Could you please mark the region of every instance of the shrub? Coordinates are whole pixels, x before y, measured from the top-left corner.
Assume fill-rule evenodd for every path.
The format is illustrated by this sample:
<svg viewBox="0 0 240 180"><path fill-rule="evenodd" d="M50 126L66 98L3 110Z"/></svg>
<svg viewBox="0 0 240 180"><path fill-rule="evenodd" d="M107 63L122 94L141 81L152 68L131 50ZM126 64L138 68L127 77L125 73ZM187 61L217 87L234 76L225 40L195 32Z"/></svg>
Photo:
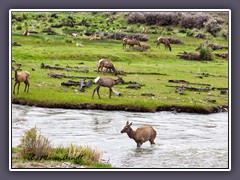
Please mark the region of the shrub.
<svg viewBox="0 0 240 180"><path fill-rule="evenodd" d="M194 31L193 31L189 29L187 29L186 34L187 36L192 37L194 36Z"/></svg>
<svg viewBox="0 0 240 180"><path fill-rule="evenodd" d="M73 43L73 40L70 38L64 38L64 42L69 43Z"/></svg>
<svg viewBox="0 0 240 180"><path fill-rule="evenodd" d="M217 35L217 33L221 31L222 27L218 22L216 19L210 19L209 21L205 23L205 28L206 32L208 32L214 36L215 38Z"/></svg>
<svg viewBox="0 0 240 180"><path fill-rule="evenodd" d="M19 153L22 158L30 160L36 160L47 159L50 153L51 153L52 147L51 142L45 137L40 134L37 134L37 130L36 127L26 131L25 132L24 136L21 137L20 142L21 142L19 146Z"/></svg>
<svg viewBox="0 0 240 180"><path fill-rule="evenodd" d="M136 12L132 13L129 13L129 15L126 20L128 22L126 23L132 24L141 23L145 23L146 21L146 17L145 19L144 13L140 12Z"/></svg>
<svg viewBox="0 0 240 180"><path fill-rule="evenodd" d="M178 13L170 12L135 12L133 13L129 13L129 15L126 20L128 24L135 24L139 23L144 24L144 23L148 25L152 25L169 26L175 26L179 24L179 15Z"/></svg>
<svg viewBox="0 0 240 180"><path fill-rule="evenodd" d="M214 58L213 54L209 48L204 45L203 44L200 48L200 55L199 56L201 60L205 60L209 61L214 59Z"/></svg>
<svg viewBox="0 0 240 180"><path fill-rule="evenodd" d="M222 31L222 35L221 33L222 37L224 37L226 39L228 39L228 32L229 31L226 30Z"/></svg>
<svg viewBox="0 0 240 180"><path fill-rule="evenodd" d="M195 28L200 29L204 27L204 23L208 21L209 17L207 14L203 13L197 13L193 15L189 13L184 13L182 17L181 23L181 27L183 28L187 28L191 29Z"/></svg>
<svg viewBox="0 0 240 180"><path fill-rule="evenodd" d="M184 43L181 39L173 38L168 38L169 42L172 44L184 44Z"/></svg>
<svg viewBox="0 0 240 180"><path fill-rule="evenodd" d="M79 146L72 144L70 146L65 148L63 147L61 147L55 148L52 154L49 158L49 159L56 160L63 160L72 161L77 164L87 164L93 162L101 162L101 154L99 150L97 149L92 149L92 148L88 146L82 147L84 146Z"/></svg>
<svg viewBox="0 0 240 180"><path fill-rule="evenodd" d="M186 33L187 31L187 29L183 28L179 30L179 33Z"/></svg>

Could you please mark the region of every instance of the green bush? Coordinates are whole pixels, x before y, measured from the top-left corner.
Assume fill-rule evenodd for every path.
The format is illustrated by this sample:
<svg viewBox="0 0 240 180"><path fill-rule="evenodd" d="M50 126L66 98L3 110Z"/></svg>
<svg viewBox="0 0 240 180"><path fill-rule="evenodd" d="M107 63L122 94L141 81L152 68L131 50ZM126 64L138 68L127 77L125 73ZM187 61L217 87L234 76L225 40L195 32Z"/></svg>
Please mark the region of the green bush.
<svg viewBox="0 0 240 180"><path fill-rule="evenodd" d="M186 30L186 35L190 37L193 37L194 35L194 31L193 31L189 29Z"/></svg>
<svg viewBox="0 0 240 180"><path fill-rule="evenodd" d="M199 56L201 60L205 60L209 61L214 59L214 58L213 54L209 48L203 45L200 47L200 55Z"/></svg>
<svg viewBox="0 0 240 180"><path fill-rule="evenodd" d="M69 43L73 43L73 40L70 38L64 38L64 42Z"/></svg>
<svg viewBox="0 0 240 180"><path fill-rule="evenodd" d="M45 137L40 134L37 134L37 130L36 127L26 131L25 132L24 136L21 137L20 142L21 142L19 146L19 154L22 158L30 160L36 160L47 159L50 154L52 150L52 146L50 141Z"/></svg>
<svg viewBox="0 0 240 180"><path fill-rule="evenodd" d="M18 30L22 30L22 24L20 23L19 22L16 28Z"/></svg>
<svg viewBox="0 0 240 180"><path fill-rule="evenodd" d="M75 144L71 144L70 146L65 148L63 147L59 147L54 149L52 154L49 158L49 159L54 160L58 160L62 161L63 160L72 161L77 164L88 164L94 162L100 162L101 160L101 155L100 151L96 149L92 149L91 147L87 146L86 147L74 145Z"/></svg>

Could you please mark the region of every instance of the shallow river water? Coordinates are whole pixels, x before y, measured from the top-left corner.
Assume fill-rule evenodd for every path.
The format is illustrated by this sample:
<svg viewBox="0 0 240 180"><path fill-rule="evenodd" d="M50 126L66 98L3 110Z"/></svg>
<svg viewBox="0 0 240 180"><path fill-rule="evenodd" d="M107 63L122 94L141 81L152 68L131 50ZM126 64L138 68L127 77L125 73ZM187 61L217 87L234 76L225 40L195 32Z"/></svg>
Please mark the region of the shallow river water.
<svg viewBox="0 0 240 180"><path fill-rule="evenodd" d="M20 137L24 134L24 130L28 130L36 126L44 136L49 138L55 147L61 145L66 146L72 143L83 146L88 145L94 148L98 148L102 153L102 158L110 163L112 166L120 168L228 168L228 113L219 113L207 115L180 113L175 114L170 112L143 113L116 111L80 110L53 109L16 105L12 105L12 146L15 147L20 143ZM140 148L136 148L136 143L125 134L120 133L127 120L133 123L132 127L134 130L142 125L147 124L152 125L157 132L157 136L155 140L156 145L151 146L149 142L144 143Z"/></svg>

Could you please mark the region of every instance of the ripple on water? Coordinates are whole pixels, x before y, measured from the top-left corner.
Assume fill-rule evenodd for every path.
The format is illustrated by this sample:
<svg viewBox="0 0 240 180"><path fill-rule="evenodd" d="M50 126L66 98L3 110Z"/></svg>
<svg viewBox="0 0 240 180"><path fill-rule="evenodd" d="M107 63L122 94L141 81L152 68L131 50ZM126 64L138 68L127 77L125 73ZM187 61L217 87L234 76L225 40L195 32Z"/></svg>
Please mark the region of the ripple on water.
<svg viewBox="0 0 240 180"><path fill-rule="evenodd" d="M144 113L135 113L119 111L81 110L51 109L44 109L43 108L14 105L12 107L12 142L13 146L18 146L20 137L23 135L24 131L36 126L40 130L43 135L47 137L53 142L54 146L64 145L65 146L73 143L81 145L89 145L102 151L103 159L108 160L113 166L125 168L228 168L228 113L221 113L206 115L180 113L174 114L170 112ZM133 122L132 128L135 129L142 125L147 124L151 125L157 130L157 136L155 140L156 145L151 146L149 142L144 143L141 148L136 148L136 143L125 134L120 133L127 120Z"/></svg>

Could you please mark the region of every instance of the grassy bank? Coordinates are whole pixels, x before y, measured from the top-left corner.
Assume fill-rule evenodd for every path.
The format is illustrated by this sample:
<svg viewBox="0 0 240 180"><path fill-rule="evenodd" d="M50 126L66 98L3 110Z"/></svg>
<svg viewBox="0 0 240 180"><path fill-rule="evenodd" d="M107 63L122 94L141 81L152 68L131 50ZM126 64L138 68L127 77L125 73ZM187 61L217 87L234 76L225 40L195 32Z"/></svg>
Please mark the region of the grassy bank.
<svg viewBox="0 0 240 180"><path fill-rule="evenodd" d="M41 135L35 127L29 130L25 131L25 134L21 137L20 142L21 142L17 147L13 147L11 153L12 151L12 163L11 165L13 169L24 168L31 168L29 169L36 168L111 168L111 164L103 163L101 158L101 154L100 150L92 148L88 146L83 146L72 144L66 147L58 146L60 147L54 147L51 141L47 138Z"/></svg>
<svg viewBox="0 0 240 180"><path fill-rule="evenodd" d="M118 106L150 108L155 110L170 106L181 107L186 107L194 109L215 109L222 106L228 108L228 93L221 93L221 88L228 88L228 61L214 55L214 60L210 61L190 61L180 59L177 55L183 51L198 53L195 49L207 40L188 36L187 33L179 33L180 27L172 27L173 30L167 35L167 30L159 26L157 35L151 31L142 34L150 39L141 43L152 47L148 51L140 52L136 49L122 50L122 40L109 39L105 38L99 41L91 41L89 36L70 37L67 33L72 32L82 33L87 28L84 26L65 27L57 28L51 28L57 35L48 35L39 30L56 23L56 19L45 24L43 20L35 20L31 23L36 24L35 29L40 33L27 36L23 36L24 23L30 30L30 16L36 17L35 13L25 13L26 18L23 22L13 23L12 36L12 41L21 44L21 46L12 46L12 66L15 67L21 64L21 69L30 72L30 93L23 93L23 83L21 84L20 93L12 96L14 102L28 102L36 104L69 104L76 105L84 103L92 105L113 105ZM101 100L95 95L95 99L90 99L95 85L85 89L84 92L79 91L79 86L65 87L60 84L69 80L69 78L52 78L47 75L52 72L69 76L87 77L108 76L117 78L110 74L100 74L96 72L97 61L102 58L106 58L111 60L114 64L117 70L125 71L126 75L122 75L125 82L134 81L141 85L139 89L128 89L129 84L121 84L114 86L115 90L121 92L122 96L112 96L111 100L108 97L109 93L108 88L100 88ZM110 32L116 32L118 26L125 27L130 31L131 27L137 31L141 29L143 25L129 24L124 20L126 14L121 13L114 15L116 20L114 24L108 26L103 23L99 25L95 28L95 32L101 31L105 28ZM155 40L161 35L181 39L185 44L172 44L172 51L165 50L162 43L159 50L156 46ZM103 14L100 16L93 13L74 13L70 15L80 21L84 16L92 21L88 20L89 24L94 24L99 21L103 21L108 15ZM218 44L224 46L228 46L228 40L220 35L216 37L212 36L208 43ZM46 65L62 67L71 70L78 70L86 72L72 72L74 71L44 69L39 67L42 62ZM183 89L180 94L174 86L195 88L195 90ZM168 82L170 80L186 80L188 84ZM213 54L222 53L226 53L227 49L212 51ZM69 14L59 13L59 17L66 17ZM80 81L81 78L71 78L70 80ZM75 43L81 43L83 47L77 47ZM142 96L147 93L151 96ZM14 80L12 80L12 89L14 84ZM50 17L50 13L44 17ZM208 84L208 90L204 84ZM22 29L16 27L21 25ZM23 14L16 14L17 17ZM127 34L134 34L133 31ZM100 18L93 19L97 16Z"/></svg>

